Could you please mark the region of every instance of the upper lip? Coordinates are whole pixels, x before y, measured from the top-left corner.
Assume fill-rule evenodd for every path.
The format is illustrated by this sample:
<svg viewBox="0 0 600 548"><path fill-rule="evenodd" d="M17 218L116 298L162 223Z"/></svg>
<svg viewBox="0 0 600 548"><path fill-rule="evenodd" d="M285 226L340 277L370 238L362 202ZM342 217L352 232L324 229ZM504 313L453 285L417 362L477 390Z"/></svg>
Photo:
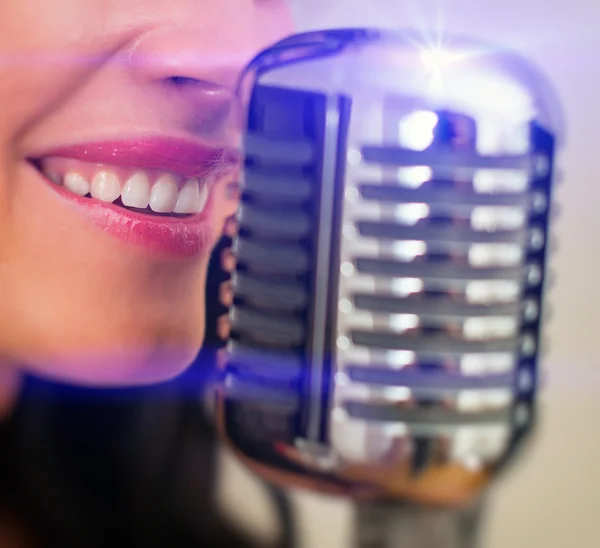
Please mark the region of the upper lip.
<svg viewBox="0 0 600 548"><path fill-rule="evenodd" d="M87 162L133 168L172 172L188 178L203 177L219 169L239 165L240 153L237 149L211 146L191 140L172 137L148 136L116 140L104 140L58 147L37 155L33 160L39 160L45 157L60 157L76 159Z"/></svg>

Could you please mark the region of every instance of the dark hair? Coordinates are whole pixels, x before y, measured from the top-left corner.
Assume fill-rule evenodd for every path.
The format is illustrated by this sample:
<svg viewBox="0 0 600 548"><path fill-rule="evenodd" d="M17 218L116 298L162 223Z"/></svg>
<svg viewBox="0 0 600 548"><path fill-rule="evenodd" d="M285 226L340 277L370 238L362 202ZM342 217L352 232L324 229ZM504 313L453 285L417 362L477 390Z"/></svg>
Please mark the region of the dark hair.
<svg viewBox="0 0 600 548"><path fill-rule="evenodd" d="M234 546L252 546L251 542L235 531L217 512L214 501L217 460L215 435L197 400L193 401L181 380L156 387L131 390L101 390L79 389L28 378L16 411L3 427L0 436L0 475L3 506L13 509L47 546L83 547L110 546L117 543L132 546L217 546L226 541Z"/></svg>

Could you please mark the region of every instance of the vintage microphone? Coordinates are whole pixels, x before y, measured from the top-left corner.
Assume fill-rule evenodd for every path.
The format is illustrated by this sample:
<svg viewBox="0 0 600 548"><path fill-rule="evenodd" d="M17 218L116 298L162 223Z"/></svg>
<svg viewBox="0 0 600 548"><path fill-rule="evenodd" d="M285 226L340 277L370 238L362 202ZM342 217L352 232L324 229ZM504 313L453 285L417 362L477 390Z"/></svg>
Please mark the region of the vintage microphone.
<svg viewBox="0 0 600 548"><path fill-rule="evenodd" d="M417 33L345 29L295 35L262 52L248 67L239 88L248 94L242 198L238 215L239 231L232 245L237 263L233 277L234 302L230 310L231 336L222 360L214 413L222 437L244 463L270 482L349 496L358 499L358 543L362 546L473 546L485 489L510 460L534 426L538 364L555 146L563 128L553 91L533 66L514 54L467 39L442 35L431 47Z"/></svg>

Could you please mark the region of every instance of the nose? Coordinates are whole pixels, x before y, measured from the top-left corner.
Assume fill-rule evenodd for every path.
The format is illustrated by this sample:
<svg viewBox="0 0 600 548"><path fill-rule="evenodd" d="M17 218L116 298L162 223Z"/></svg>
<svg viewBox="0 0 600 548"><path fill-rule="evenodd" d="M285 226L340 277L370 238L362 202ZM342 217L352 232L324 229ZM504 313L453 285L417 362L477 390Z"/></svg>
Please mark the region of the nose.
<svg viewBox="0 0 600 548"><path fill-rule="evenodd" d="M251 37L233 36L225 32L204 33L174 27L154 30L144 34L130 51L129 62L133 75L138 81L148 83L196 83L212 94L222 94L231 93L241 70L254 52L255 46Z"/></svg>
<svg viewBox="0 0 600 548"><path fill-rule="evenodd" d="M163 27L148 31L138 39L129 53L128 60L130 72L138 84L162 91L169 101L194 109L194 126L206 129L222 123L231 112L235 102L235 88L240 72L259 47L251 26L245 30L221 27L208 33L206 28L195 30L179 26Z"/></svg>

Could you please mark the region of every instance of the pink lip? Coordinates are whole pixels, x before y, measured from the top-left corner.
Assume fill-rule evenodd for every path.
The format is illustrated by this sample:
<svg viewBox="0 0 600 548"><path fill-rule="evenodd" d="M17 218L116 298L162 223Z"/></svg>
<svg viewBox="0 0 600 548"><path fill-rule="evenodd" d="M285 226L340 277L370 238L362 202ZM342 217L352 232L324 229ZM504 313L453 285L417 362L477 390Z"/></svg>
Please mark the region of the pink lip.
<svg viewBox="0 0 600 548"><path fill-rule="evenodd" d="M54 149L37 155L37 157L58 157L71 158L92 163L115 165L125 167L170 171L182 175L187 178L207 176L213 170L238 163L240 156L237 151L230 149L211 147L182 139L159 137L140 138L116 141L101 141L92 143L80 144Z"/></svg>
<svg viewBox="0 0 600 548"><path fill-rule="evenodd" d="M113 204L79 196L52 182L46 181L57 193L104 231L122 240L142 247L152 252L174 257L191 258L203 255L209 251L214 240L210 221L212 204L210 195L204 210L200 214L187 217L163 217L134 212ZM148 138L140 140L132 140L83 144L56 149L37 155L37 158L48 157L62 157L117 166L170 171L188 177L201 177L225 167L235 165L238 157L235 151L207 147L181 140L158 138Z"/></svg>

